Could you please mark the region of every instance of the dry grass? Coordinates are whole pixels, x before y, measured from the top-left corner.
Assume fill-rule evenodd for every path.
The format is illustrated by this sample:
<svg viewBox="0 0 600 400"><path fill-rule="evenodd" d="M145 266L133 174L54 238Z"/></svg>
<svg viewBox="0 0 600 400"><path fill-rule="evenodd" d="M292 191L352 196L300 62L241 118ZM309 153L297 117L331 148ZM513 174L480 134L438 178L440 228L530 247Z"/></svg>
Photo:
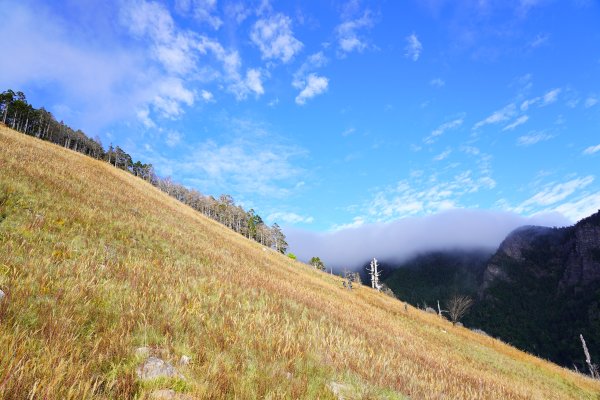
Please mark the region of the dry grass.
<svg viewBox="0 0 600 400"><path fill-rule="evenodd" d="M276 399L334 399L327 385L333 381L346 385L348 398L431 399L599 399L600 383L523 353L496 340L472 332L410 307L365 287L350 292L342 288L341 279L320 272L268 250L207 219L144 182L106 164L1 127L0 136L0 286L7 294L0 306L0 397L7 399L145 398L154 387L172 388L197 398ZM165 359L175 362L183 353L192 357L192 364L181 369L185 379L161 380L150 384L137 382L134 370L141 360L134 355L135 347L149 345Z"/></svg>

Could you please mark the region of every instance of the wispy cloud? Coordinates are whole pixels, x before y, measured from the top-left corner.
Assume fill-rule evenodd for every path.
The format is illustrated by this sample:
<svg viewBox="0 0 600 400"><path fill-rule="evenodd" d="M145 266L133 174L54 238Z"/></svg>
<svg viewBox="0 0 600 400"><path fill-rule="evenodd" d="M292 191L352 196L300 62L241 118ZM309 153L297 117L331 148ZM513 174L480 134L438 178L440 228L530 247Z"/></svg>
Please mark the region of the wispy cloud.
<svg viewBox="0 0 600 400"><path fill-rule="evenodd" d="M513 130L517 127L525 123L529 120L529 117L527 115L523 115L519 117L514 121L508 125L503 128L502 130L505 131L509 130Z"/></svg>
<svg viewBox="0 0 600 400"><path fill-rule="evenodd" d="M479 129L485 125L496 124L507 120L514 116L516 112L516 108L515 104L509 104L500 110L496 111L486 118L476 123L473 128L475 130Z"/></svg>
<svg viewBox="0 0 600 400"><path fill-rule="evenodd" d="M598 103L598 101L597 97L593 96L590 96L585 100L584 105L585 108L590 108L594 106Z"/></svg>
<svg viewBox="0 0 600 400"><path fill-rule="evenodd" d="M547 34L537 34L534 39L529 42L529 48L530 46L533 50L534 49L546 44L548 41L550 36Z"/></svg>
<svg viewBox="0 0 600 400"><path fill-rule="evenodd" d="M303 48L303 43L294 37L292 30L292 20L287 16L279 13L266 18L259 19L254 25L250 34L251 41L258 47L261 52L263 59L271 60L272 59L279 60L284 63L288 63Z"/></svg>
<svg viewBox="0 0 600 400"><path fill-rule="evenodd" d="M264 94L264 90L262 82L261 72L255 69L249 69L247 72L245 81L246 85L250 91L254 92L258 96Z"/></svg>
<svg viewBox="0 0 600 400"><path fill-rule="evenodd" d="M599 208L600 200L600 191L595 193L587 194L577 199L560 204L553 209L556 212L560 213L568 218L573 222L576 222L597 212Z"/></svg>
<svg viewBox="0 0 600 400"><path fill-rule="evenodd" d="M406 43L405 50L405 56L416 62L419 58L423 49L423 47L416 34L413 33L405 38Z"/></svg>
<svg viewBox="0 0 600 400"><path fill-rule="evenodd" d="M358 4L349 1L342 15L342 21L335 29L335 34L337 39L338 49L338 55L343 57L348 53L356 51L361 52L369 47L369 41L363 36L361 31L372 27L374 23L373 17L371 11L367 9L361 12L359 10Z"/></svg>
<svg viewBox="0 0 600 400"><path fill-rule="evenodd" d="M295 102L300 105L304 105L308 99L310 99L318 95L323 93L327 90L329 81L326 77L315 75L317 74L309 74L306 80L306 85L301 91L296 98Z"/></svg>
<svg viewBox="0 0 600 400"><path fill-rule="evenodd" d="M491 178L488 166L483 166L480 171L466 170L438 180L435 175L430 175L425 182L419 177L409 180L401 180L395 185L376 192L372 199L362 206L364 220L377 221L388 221L413 215L431 214L444 210L459 207L463 197L484 190L494 189L496 182Z"/></svg>
<svg viewBox="0 0 600 400"><path fill-rule="evenodd" d="M329 82L327 78L319 76L311 72L327 64L328 60L323 52L318 52L309 56L294 74L292 81L292 86L297 89L301 90L295 100L297 104L301 105L305 104L306 100L325 92L328 86Z"/></svg>
<svg viewBox="0 0 600 400"><path fill-rule="evenodd" d="M215 14L217 4L217 0L176 0L175 3L176 11L182 14L190 14L197 20L202 23L206 23L215 29L219 29L223 23L221 19Z"/></svg>
<svg viewBox="0 0 600 400"><path fill-rule="evenodd" d="M445 86L445 81L440 78L433 78L429 83L431 86L439 88Z"/></svg>
<svg viewBox="0 0 600 400"><path fill-rule="evenodd" d="M206 90L202 90L201 92L201 96L204 101L206 102L210 102L214 101L214 96L211 92Z"/></svg>
<svg viewBox="0 0 600 400"><path fill-rule="evenodd" d="M432 159L435 161L441 161L447 158L452 152L452 150L451 149L447 149L441 153L437 155Z"/></svg>
<svg viewBox="0 0 600 400"><path fill-rule="evenodd" d="M600 144L597 145L588 147L583 151L584 156L585 155L589 155L594 154L598 152L600 152Z"/></svg>
<svg viewBox="0 0 600 400"><path fill-rule="evenodd" d="M265 93L262 84L262 73L257 69L251 68L246 70L245 78L242 74L242 63L241 58L237 50L230 50L226 49L217 41L204 36L200 36L195 44L195 48L203 55L211 55L221 64L222 72L216 71L209 76L209 80L217 79L225 83L228 91L234 94L238 100L246 99L249 94L254 93L257 97Z"/></svg>
<svg viewBox="0 0 600 400"><path fill-rule="evenodd" d="M181 142L181 140L183 136L182 134L176 131L169 131L166 136L165 143L170 147L174 147Z"/></svg>
<svg viewBox="0 0 600 400"><path fill-rule="evenodd" d="M431 144L435 142L439 136L443 135L446 131L460 127L465 120L461 117L445 123L441 125L431 132L432 133L423 140L427 144Z"/></svg>
<svg viewBox="0 0 600 400"><path fill-rule="evenodd" d="M591 184L594 180L594 176L589 175L585 177L573 179L566 182L558 183L555 182L545 185L542 190L523 202L518 206L513 209L517 212L524 212L537 210L539 208L555 204L566 199L578 191L583 189Z"/></svg>
<svg viewBox="0 0 600 400"><path fill-rule="evenodd" d="M562 90L558 87L547 92L542 96L537 97L533 98L523 101L520 107L521 111L527 111L531 106L537 104L540 108L556 102L558 97Z"/></svg>
<svg viewBox="0 0 600 400"><path fill-rule="evenodd" d="M517 139L517 146L530 146L538 143L552 139L554 135L543 132L536 132L521 136Z"/></svg>
<svg viewBox="0 0 600 400"><path fill-rule="evenodd" d="M276 221L281 224L281 223L286 224L292 225L303 224L310 224L314 222L314 218L311 216L304 216L291 212L275 212L268 215L266 219L272 222Z"/></svg>

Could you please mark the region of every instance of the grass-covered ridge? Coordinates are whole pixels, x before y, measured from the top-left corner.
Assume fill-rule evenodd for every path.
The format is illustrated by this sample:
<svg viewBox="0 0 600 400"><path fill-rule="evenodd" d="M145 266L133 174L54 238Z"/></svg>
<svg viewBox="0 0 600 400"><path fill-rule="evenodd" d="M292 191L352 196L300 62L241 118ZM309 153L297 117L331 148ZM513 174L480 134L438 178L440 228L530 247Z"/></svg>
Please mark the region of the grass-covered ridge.
<svg viewBox="0 0 600 400"><path fill-rule="evenodd" d="M36 398L61 399L103 398L144 398L157 388L170 388L197 398L241 398L334 399L331 382L342 384L348 398L479 399L598 399L600 383L523 353L490 338L470 332L415 309L363 286L351 292L343 289L341 280L271 251L206 218L141 180L101 162L1 127L0 136L0 287L6 294L0 306L0 399ZM190 365L178 369L183 377L144 383L137 380L135 369L142 361L134 349L148 345L165 360L175 364L182 354L192 357Z"/></svg>

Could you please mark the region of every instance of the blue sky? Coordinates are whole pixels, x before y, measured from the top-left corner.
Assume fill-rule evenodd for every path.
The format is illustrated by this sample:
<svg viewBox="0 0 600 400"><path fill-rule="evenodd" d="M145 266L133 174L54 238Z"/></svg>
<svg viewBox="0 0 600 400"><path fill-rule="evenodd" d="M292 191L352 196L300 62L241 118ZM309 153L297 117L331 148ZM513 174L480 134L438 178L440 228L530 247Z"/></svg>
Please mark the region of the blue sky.
<svg viewBox="0 0 600 400"><path fill-rule="evenodd" d="M271 1L180 0L160 2L141 0L99 1L1 0L3 52L0 64L0 88L24 91L34 107L44 106L73 127L125 148L134 158L153 163L159 173L208 194L230 193L239 203L257 210L269 223L276 221L285 227L322 233L416 217L424 217L455 209L475 209L524 216L553 215L555 220L575 221L600 209L600 5L593 1L510 0L506 1Z"/></svg>

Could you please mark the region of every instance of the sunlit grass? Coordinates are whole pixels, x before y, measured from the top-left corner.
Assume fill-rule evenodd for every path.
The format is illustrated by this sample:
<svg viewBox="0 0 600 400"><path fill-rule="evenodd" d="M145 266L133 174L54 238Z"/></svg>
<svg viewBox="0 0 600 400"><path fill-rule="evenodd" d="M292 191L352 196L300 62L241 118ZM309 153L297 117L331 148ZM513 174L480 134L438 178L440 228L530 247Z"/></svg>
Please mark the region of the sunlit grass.
<svg viewBox="0 0 600 400"><path fill-rule="evenodd" d="M598 399L600 383L521 352L498 341L456 326L410 307L406 313L402 303L363 286L353 291L344 290L341 279L312 269L254 243L191 210L145 182L106 164L0 127L0 288L8 294L0 305L0 398L11 399L145 398L154 389L167 388L199 398L276 399L332 399L331 382L343 384L346 398L481 399ZM183 354L192 358L189 365L177 368L184 378L138 382L135 369L143 360L134 350L142 345L175 365Z"/></svg>

